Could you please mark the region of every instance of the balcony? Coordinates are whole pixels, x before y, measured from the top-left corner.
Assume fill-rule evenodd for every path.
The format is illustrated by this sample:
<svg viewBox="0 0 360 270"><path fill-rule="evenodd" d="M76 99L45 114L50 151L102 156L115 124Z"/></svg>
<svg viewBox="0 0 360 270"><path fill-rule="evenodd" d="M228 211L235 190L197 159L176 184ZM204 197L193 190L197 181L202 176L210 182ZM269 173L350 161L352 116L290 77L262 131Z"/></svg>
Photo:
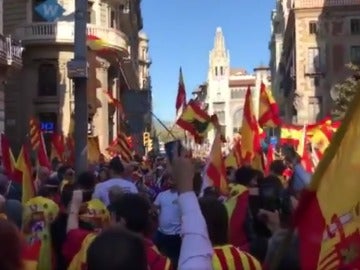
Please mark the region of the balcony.
<svg viewBox="0 0 360 270"><path fill-rule="evenodd" d="M72 44L74 41L74 22L41 22L39 23L34 23L23 26L17 28L16 33L16 38L22 41L24 45L57 43L64 44ZM87 26L87 34L90 35L95 36L107 42L110 47L120 51L124 51L128 52L128 40L125 34L115 29L89 24Z"/></svg>
<svg viewBox="0 0 360 270"><path fill-rule="evenodd" d="M301 8L314 8L333 7L339 7L346 6L359 5L360 1L358 0L298 0L293 2L296 4L294 4L296 9Z"/></svg>
<svg viewBox="0 0 360 270"><path fill-rule="evenodd" d="M19 70L22 66L22 54L23 48L12 39L10 38L12 37L7 37L0 35L0 65L4 67L14 67Z"/></svg>

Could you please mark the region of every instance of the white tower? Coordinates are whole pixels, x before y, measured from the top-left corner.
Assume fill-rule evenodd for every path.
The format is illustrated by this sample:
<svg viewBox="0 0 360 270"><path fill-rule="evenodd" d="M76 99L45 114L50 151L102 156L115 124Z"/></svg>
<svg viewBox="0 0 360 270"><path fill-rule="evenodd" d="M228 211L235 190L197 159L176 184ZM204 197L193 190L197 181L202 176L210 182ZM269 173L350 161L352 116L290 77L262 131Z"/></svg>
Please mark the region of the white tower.
<svg viewBox="0 0 360 270"><path fill-rule="evenodd" d="M208 87L207 96L207 102L209 105L209 114L211 115L216 113L223 128L223 132L226 137L232 132L227 128L228 119L230 119L229 110L230 91L229 90L230 60L230 56L228 51L226 48L224 36L221 28L219 26L216 30L213 49L212 49L209 54ZM213 141L214 135L213 131L209 133L208 138L210 143Z"/></svg>

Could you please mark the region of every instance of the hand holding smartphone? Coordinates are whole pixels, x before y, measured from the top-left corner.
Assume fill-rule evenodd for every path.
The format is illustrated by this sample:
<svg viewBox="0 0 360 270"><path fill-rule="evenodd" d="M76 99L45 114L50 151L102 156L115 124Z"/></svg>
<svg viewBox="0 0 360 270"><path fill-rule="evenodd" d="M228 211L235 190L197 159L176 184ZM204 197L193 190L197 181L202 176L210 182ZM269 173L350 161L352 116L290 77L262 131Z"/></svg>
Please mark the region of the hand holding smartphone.
<svg viewBox="0 0 360 270"><path fill-rule="evenodd" d="M181 154L180 153L182 152L183 148L182 144L180 140L173 140L175 141L171 141L165 144L165 151L168 159L170 163L171 164L173 160L175 152L174 150L177 149L177 153Z"/></svg>

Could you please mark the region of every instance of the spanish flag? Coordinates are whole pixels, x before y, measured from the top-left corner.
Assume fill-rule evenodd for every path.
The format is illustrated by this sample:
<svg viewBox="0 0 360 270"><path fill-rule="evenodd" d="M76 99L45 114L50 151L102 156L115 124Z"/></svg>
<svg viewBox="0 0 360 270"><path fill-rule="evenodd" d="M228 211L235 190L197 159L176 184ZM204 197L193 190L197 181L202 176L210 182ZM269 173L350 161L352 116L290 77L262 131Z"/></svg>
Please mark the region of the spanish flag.
<svg viewBox="0 0 360 270"><path fill-rule="evenodd" d="M247 163L251 164L255 157L258 152L261 148L260 141L260 135L261 131L257 121L255 117L253 107L250 87L249 87L246 94L244 108L244 113L242 125L241 130L241 135L242 149L241 147L242 155L242 159Z"/></svg>
<svg viewBox="0 0 360 270"><path fill-rule="evenodd" d="M29 155L29 151L28 146L24 144L21 149L20 153L18 157L16 167L22 174L22 203L25 204L29 199L33 198L35 194L35 190L32 175L32 169Z"/></svg>
<svg viewBox="0 0 360 270"><path fill-rule="evenodd" d="M300 259L303 269L360 269L360 183L359 179L360 163L360 92L358 91L338 131L334 136L323 158L318 165L310 185L301 198L297 209L296 218L300 242Z"/></svg>
<svg viewBox="0 0 360 270"><path fill-rule="evenodd" d="M303 127L299 126L287 125L282 125L281 127L280 136L280 140L281 144L289 144L297 148L303 137Z"/></svg>
<svg viewBox="0 0 360 270"><path fill-rule="evenodd" d="M8 139L5 135L6 134L1 134L1 150L2 162L4 167L5 173L9 176L13 174L16 164L14 156L10 146L10 143Z"/></svg>
<svg viewBox="0 0 360 270"><path fill-rule="evenodd" d="M186 93L185 86L183 78L182 68L180 68L179 75L179 79L178 90L177 94L175 108L176 106L176 117L180 116L186 105Z"/></svg>
<svg viewBox="0 0 360 270"><path fill-rule="evenodd" d="M64 137L62 134L54 133L51 137L51 155L50 159L52 160L56 157L59 161L64 162L64 158L65 146Z"/></svg>
<svg viewBox="0 0 360 270"><path fill-rule="evenodd" d="M180 117L177 119L176 124L183 129L193 135L196 143L201 144L204 138L209 131L213 128L213 124L216 120L216 116L210 116L204 111L192 100L190 100L184 109Z"/></svg>
<svg viewBox="0 0 360 270"><path fill-rule="evenodd" d="M222 195L227 195L228 193L228 187L226 174L225 165L224 161L222 157L222 148L221 150L222 145L221 136L220 132L217 132L212 146L206 171L206 175L209 181L212 185L213 186L218 188Z"/></svg>
<svg viewBox="0 0 360 270"><path fill-rule="evenodd" d="M259 121L258 119L259 124L262 128L267 127L276 127L281 125L281 121L279 115L279 108L270 91L267 90L265 84L261 82L260 91L259 116Z"/></svg>
<svg viewBox="0 0 360 270"><path fill-rule="evenodd" d="M88 35L87 38L87 45L91 50L96 51L100 51L107 50L109 46L107 42L104 40L94 35Z"/></svg>

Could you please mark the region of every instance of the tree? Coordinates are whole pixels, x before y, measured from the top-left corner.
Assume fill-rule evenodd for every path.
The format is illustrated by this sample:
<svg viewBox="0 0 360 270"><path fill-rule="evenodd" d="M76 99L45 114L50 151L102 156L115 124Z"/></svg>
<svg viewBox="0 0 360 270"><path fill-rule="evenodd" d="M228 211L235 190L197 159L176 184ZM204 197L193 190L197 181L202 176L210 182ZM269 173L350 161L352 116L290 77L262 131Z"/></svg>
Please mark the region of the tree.
<svg viewBox="0 0 360 270"><path fill-rule="evenodd" d="M344 116L350 103L357 92L360 91L360 66L355 65L351 64L348 64L347 67L352 74L341 83L335 85L332 91L332 95L335 101L334 108L332 112L333 117L337 120L341 120Z"/></svg>

